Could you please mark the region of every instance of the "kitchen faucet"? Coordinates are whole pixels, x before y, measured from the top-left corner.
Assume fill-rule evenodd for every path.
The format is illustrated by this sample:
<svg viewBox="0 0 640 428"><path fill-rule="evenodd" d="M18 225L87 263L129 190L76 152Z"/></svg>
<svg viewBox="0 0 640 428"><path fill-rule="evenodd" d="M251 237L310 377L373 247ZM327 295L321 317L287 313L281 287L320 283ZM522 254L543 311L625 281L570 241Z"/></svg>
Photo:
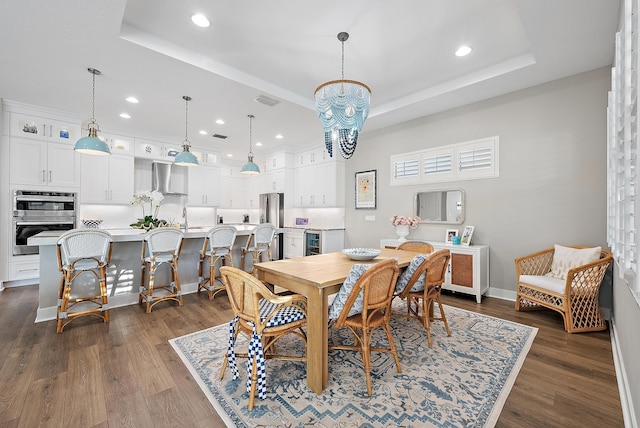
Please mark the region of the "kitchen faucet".
<svg viewBox="0 0 640 428"><path fill-rule="evenodd" d="M187 212L187 208L185 207L183 207L182 218L183 216L184 222L183 224L185 231L188 231L188 223Z"/></svg>

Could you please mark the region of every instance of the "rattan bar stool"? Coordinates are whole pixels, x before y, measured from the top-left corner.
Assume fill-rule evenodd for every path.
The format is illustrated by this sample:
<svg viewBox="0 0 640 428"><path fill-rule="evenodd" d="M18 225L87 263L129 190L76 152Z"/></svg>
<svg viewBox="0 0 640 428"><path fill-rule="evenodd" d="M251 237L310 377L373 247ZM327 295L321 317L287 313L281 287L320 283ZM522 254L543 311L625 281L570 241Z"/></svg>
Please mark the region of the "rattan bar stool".
<svg viewBox="0 0 640 428"><path fill-rule="evenodd" d="M253 258L252 262L256 263L260 261L263 255L267 255L267 260L271 260L271 245L275 235L275 226L269 223L263 223L254 228L247 242L246 247L241 249L241 262L242 270L247 271L245 263L246 263L246 255L250 253ZM251 271L255 276L255 266Z"/></svg>
<svg viewBox="0 0 640 428"><path fill-rule="evenodd" d="M216 294L226 289L226 288L219 275L215 273L217 263L220 261L220 266L233 266L232 253L232 247L235 241L237 233L237 229L233 226L223 225L219 225L209 230L206 236L200 256L198 275L199 276L198 293L202 290L207 291L210 300L213 300ZM209 278L204 278L204 269L205 263L208 263L209 269Z"/></svg>
<svg viewBox="0 0 640 428"><path fill-rule="evenodd" d="M184 238L184 233L178 229L168 228L158 228L150 231L145 234L142 247L142 255L141 278L139 296L139 305L146 301L146 313L150 313L152 309L157 303L168 300L174 300L181 306L183 305L178 268L178 262ZM169 269L169 283L161 285L155 284L155 277L157 269L165 264ZM145 279L148 272L148 281Z"/></svg>
<svg viewBox="0 0 640 428"><path fill-rule="evenodd" d="M75 229L62 234L57 242L57 250L58 268L61 275L58 295L57 318L57 333L61 333L66 325L78 317L92 315L101 318L105 323L109 322L108 298L106 286L106 269L110 262L112 249L112 236L107 231L84 229ZM88 290L94 291L90 295ZM97 288L94 284L97 279Z"/></svg>

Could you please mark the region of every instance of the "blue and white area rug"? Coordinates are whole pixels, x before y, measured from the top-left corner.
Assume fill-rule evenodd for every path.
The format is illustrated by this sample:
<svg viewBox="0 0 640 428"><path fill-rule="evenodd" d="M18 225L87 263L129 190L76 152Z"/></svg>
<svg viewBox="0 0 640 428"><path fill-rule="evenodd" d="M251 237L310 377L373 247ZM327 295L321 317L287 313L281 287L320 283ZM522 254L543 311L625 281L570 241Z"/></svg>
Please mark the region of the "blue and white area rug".
<svg viewBox="0 0 640 428"><path fill-rule="evenodd" d="M361 355L352 351L329 350L329 381L322 395L317 395L306 387L305 362L267 360L267 398L263 400L256 397L253 412L247 411L248 397L246 390L246 359L240 359L241 377L234 382L228 367L223 380L217 378L228 340L228 324L221 325L169 341L228 427L490 427L494 426L537 332L535 328L445 305L445 311L452 335L448 338L442 322L432 322L433 349L428 348L425 330L418 320L399 316L392 317L392 329L403 373L397 373L392 356L384 353L372 353L371 369L373 392L371 397L367 396L365 379ZM294 352L302 346L301 340L292 336L283 338L278 343L279 352ZM352 334L346 329L330 329L330 343L352 343ZM402 300L394 303L394 313L404 314L407 308ZM385 334L379 329L373 339L386 346ZM238 337L238 349L246 349L246 339Z"/></svg>

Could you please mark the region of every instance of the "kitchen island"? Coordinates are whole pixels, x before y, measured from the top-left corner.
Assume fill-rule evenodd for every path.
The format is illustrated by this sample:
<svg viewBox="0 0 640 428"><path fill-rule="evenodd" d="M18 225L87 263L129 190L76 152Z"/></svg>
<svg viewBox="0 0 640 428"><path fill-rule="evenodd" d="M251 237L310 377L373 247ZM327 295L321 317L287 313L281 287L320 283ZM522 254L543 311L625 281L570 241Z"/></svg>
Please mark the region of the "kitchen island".
<svg viewBox="0 0 640 428"><path fill-rule="evenodd" d="M124 228L122 229L104 229L113 235L113 248L111 262L107 271L107 288L110 308L137 304L140 280L142 240L146 231L140 229ZM56 319L56 314L60 276L57 264L57 241L62 232L42 232L28 239L28 244L39 246L40 259L39 264L39 304L35 321L38 322ZM199 256L207 233L211 227L198 227L185 230L185 237L179 261L179 271L182 293L186 294L196 292L198 285L198 270ZM233 248L233 262L235 267L240 267L240 248L244 247L255 225L243 224L234 226L239 230ZM156 283L168 281L168 269L161 268L156 276ZM90 275L85 278L90 281ZM246 268L251 269L250 263Z"/></svg>

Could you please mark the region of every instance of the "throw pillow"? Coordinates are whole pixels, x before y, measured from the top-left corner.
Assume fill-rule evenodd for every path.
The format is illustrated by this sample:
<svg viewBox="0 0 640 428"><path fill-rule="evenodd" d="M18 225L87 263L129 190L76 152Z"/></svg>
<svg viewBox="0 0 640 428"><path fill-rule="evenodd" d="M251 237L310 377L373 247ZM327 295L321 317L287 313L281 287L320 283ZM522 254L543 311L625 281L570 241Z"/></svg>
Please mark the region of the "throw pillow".
<svg viewBox="0 0 640 428"><path fill-rule="evenodd" d="M365 271L374 264L354 264L345 280L329 308L328 315L329 320L338 318L343 309L347 299L356 282ZM355 315L362 312L363 304L363 293L362 289L348 313L348 317Z"/></svg>
<svg viewBox="0 0 640 428"><path fill-rule="evenodd" d="M579 249L561 246L556 244L554 247L554 254L551 267L551 271L546 275L565 280L567 279L567 274L570 269L596 261L600 259L601 247L595 247L591 248Z"/></svg>
<svg viewBox="0 0 640 428"><path fill-rule="evenodd" d="M400 294L404 289L413 275L418 269L423 262L429 257L429 254L417 254L411 261L409 265L400 275L397 281L395 290L396 294ZM414 284L411 289L412 293L413 292L424 290L425 282L426 272L423 273Z"/></svg>

